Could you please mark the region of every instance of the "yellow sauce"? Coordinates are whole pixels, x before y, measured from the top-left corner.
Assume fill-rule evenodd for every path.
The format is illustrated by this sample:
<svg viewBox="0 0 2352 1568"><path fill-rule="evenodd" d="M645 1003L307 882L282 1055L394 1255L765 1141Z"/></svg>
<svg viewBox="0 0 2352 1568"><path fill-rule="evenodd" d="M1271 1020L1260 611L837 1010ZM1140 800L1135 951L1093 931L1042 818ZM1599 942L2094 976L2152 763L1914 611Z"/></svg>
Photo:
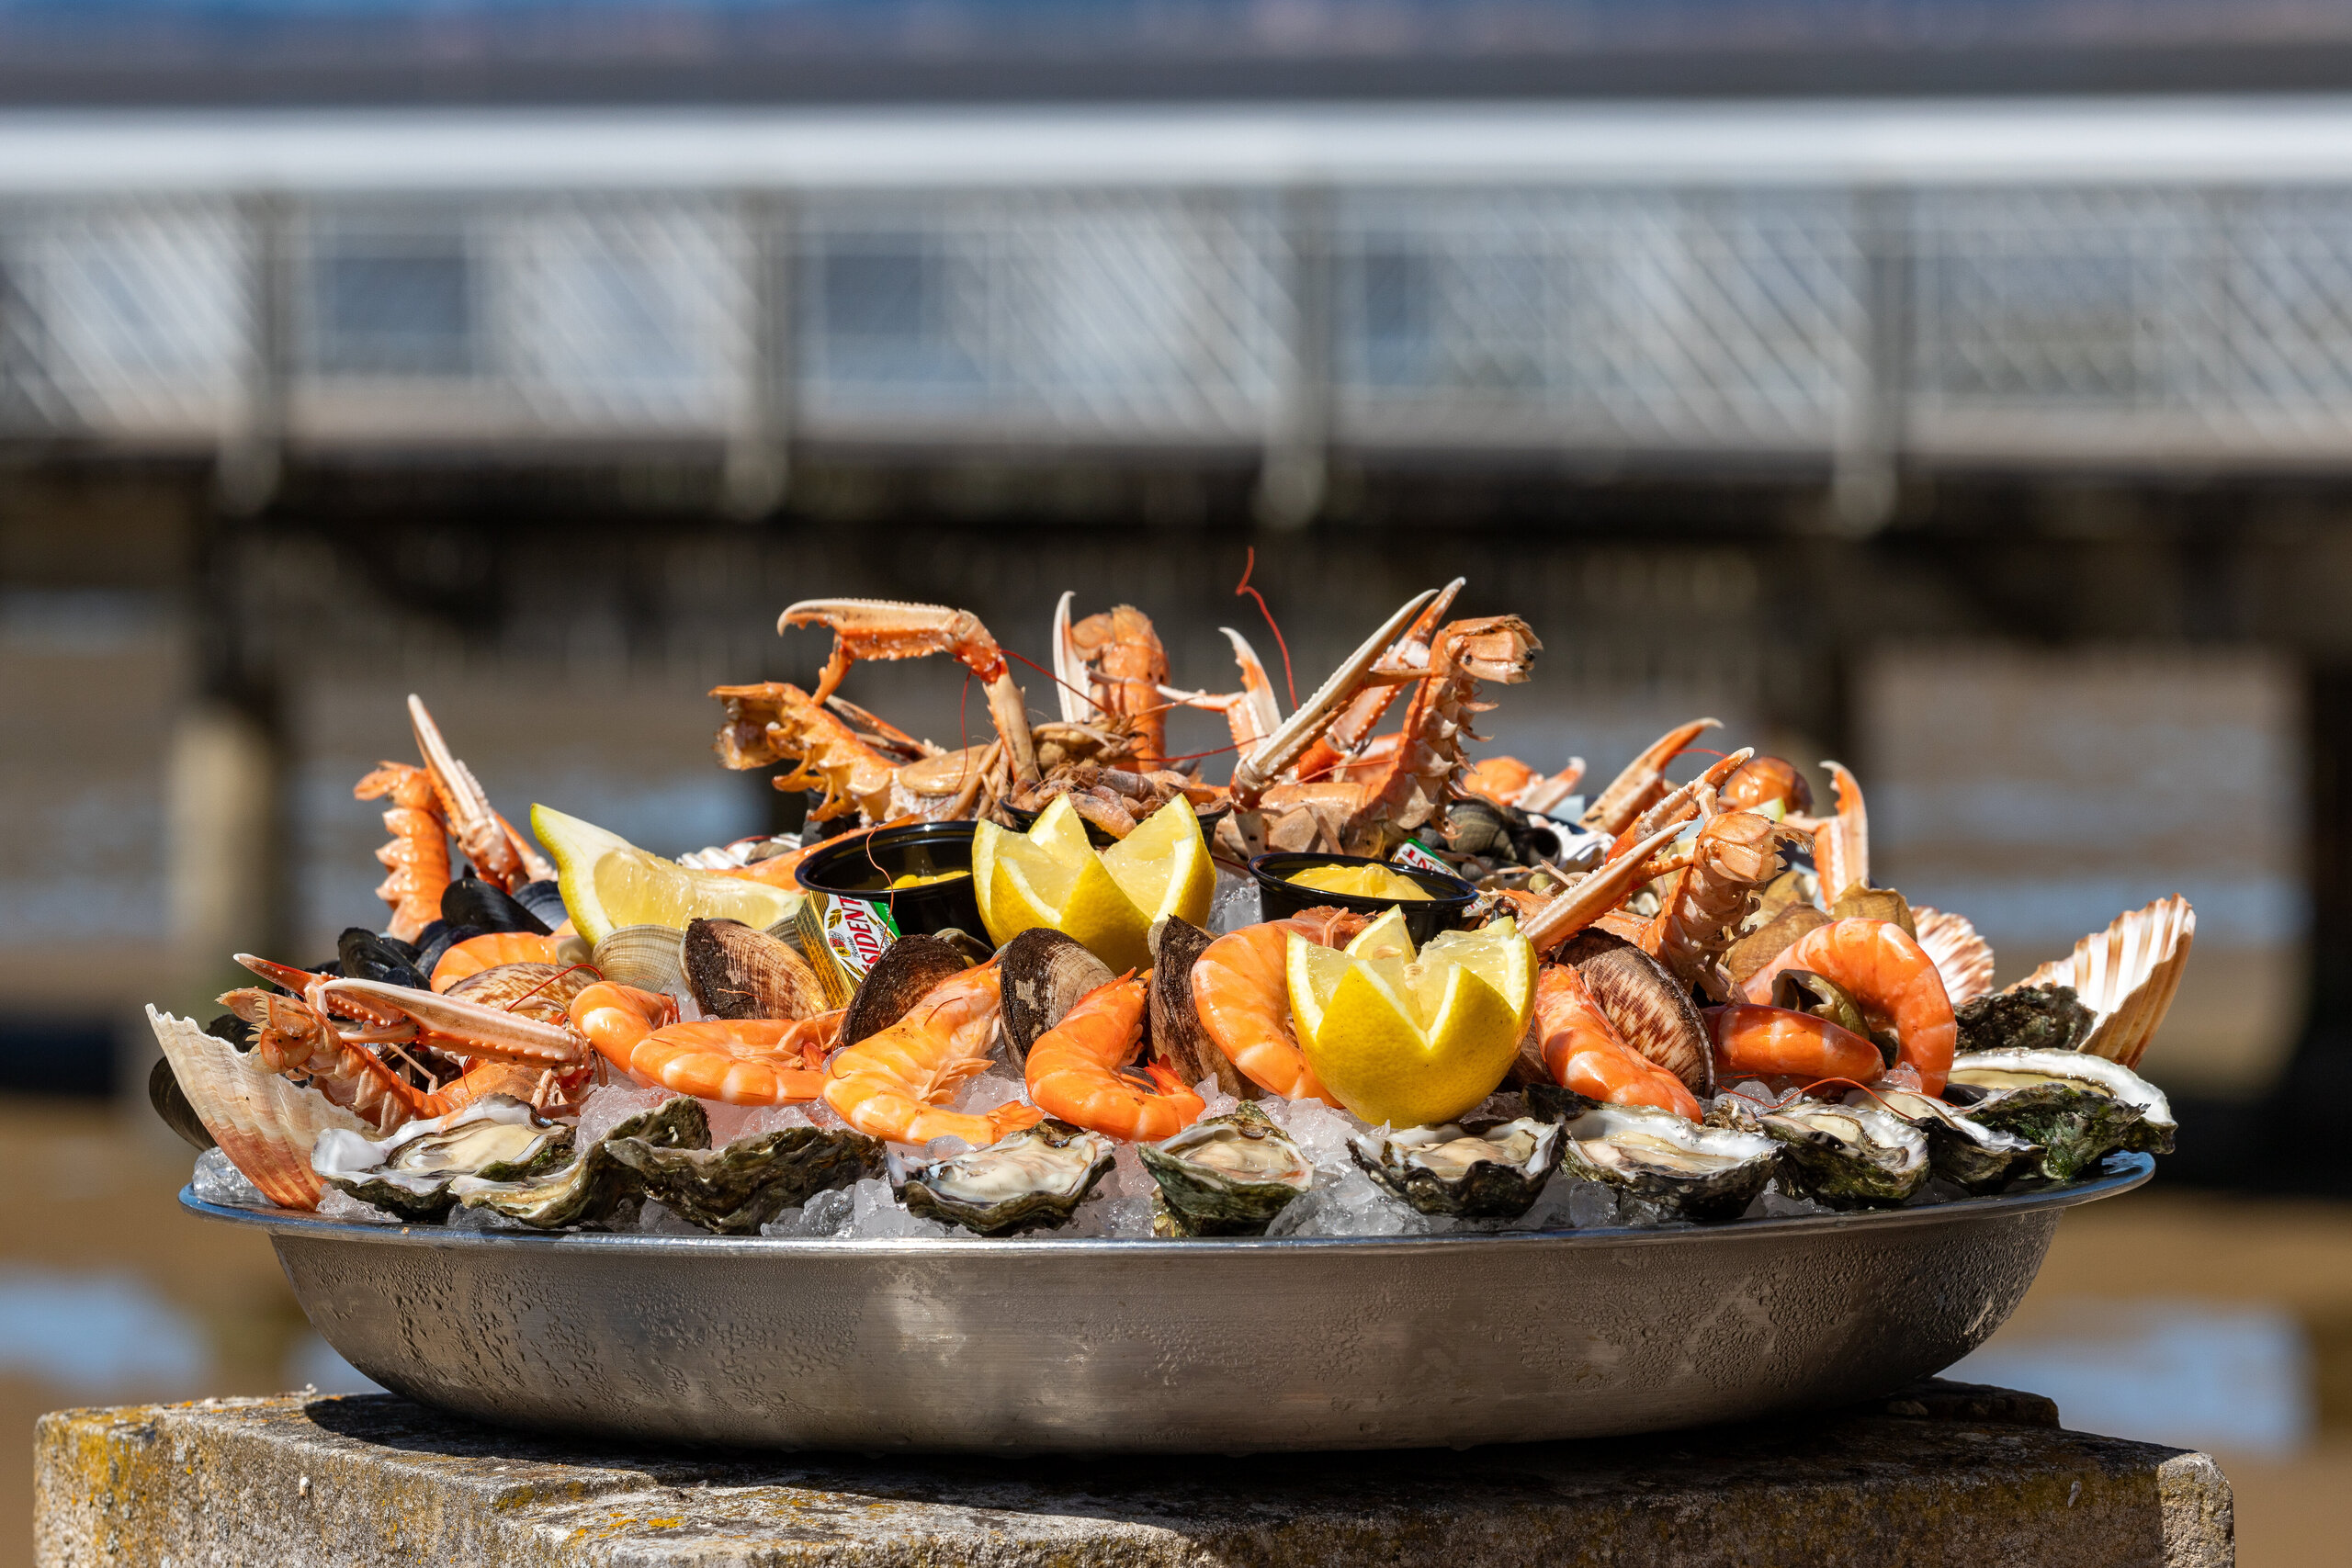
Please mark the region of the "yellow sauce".
<svg viewBox="0 0 2352 1568"><path fill-rule="evenodd" d="M924 874L909 873L900 874L889 883L889 890L893 891L931 886L969 876L969 870L953 869Z"/></svg>
<svg viewBox="0 0 2352 1568"><path fill-rule="evenodd" d="M1390 901L1426 900L1433 897L1416 882L1383 865L1330 865L1308 868L1285 879L1289 884L1324 892Z"/></svg>

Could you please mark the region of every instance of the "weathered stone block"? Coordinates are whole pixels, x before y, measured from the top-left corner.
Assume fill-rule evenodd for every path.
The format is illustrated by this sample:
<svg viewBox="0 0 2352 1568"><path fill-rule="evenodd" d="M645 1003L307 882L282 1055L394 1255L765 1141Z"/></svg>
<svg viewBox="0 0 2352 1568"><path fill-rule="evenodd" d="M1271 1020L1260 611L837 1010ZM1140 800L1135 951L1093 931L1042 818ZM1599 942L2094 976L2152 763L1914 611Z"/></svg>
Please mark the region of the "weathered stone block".
<svg viewBox="0 0 2352 1568"><path fill-rule="evenodd" d="M2229 1484L2206 1455L2063 1430L2048 1400L2001 1391L1931 1382L1876 1406L1773 1423L1612 1441L1486 1449L1222 1459L913 1458L640 1451L519 1436L456 1421L392 1397L242 1400L52 1414L39 1426L37 1548L42 1568L274 1563L370 1568L421 1564L766 1565L1203 1568L1209 1564L1427 1564L1429 1568L1871 1565L1968 1568L2226 1568L2233 1562Z"/></svg>

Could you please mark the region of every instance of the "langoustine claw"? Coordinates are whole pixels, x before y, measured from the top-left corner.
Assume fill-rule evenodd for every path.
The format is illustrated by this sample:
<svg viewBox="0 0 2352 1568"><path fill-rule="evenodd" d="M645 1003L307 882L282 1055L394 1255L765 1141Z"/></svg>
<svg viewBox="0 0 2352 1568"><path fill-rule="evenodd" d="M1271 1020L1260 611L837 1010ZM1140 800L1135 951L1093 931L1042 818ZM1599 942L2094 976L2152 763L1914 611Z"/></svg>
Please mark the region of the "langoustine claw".
<svg viewBox="0 0 2352 1568"><path fill-rule="evenodd" d="M793 626L821 625L835 632L835 643L810 700L820 705L832 695L852 663L859 660L899 660L944 652L954 657L984 683L991 718L1010 758L1015 784L1035 782L1040 775L1021 691L1013 682L1001 649L976 615L949 607L863 599L813 599L789 605L779 617L778 632Z"/></svg>

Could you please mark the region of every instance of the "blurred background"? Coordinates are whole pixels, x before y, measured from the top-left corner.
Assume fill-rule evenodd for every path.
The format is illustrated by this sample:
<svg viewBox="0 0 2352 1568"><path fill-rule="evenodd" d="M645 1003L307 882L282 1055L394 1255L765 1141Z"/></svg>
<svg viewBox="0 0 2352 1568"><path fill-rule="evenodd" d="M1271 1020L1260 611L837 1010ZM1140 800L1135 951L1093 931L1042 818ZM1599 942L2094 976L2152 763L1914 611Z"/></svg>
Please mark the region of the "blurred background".
<svg viewBox="0 0 2352 1568"><path fill-rule="evenodd" d="M2352 1562L2352 1180L2337 1130L2352 1069L2352 5L2310 0L0 0L0 1419L68 1404L356 1383L296 1313L266 1247L176 1216L188 1155L145 1111L146 1002L202 1010L235 947L311 960L349 923L379 924L377 812L350 785L410 746L401 700L417 691L508 816L543 800L671 854L797 819L799 804L714 763L712 684L813 674L822 637L772 629L784 603L820 592L955 603L1039 660L1056 598L1148 609L1183 685L1230 687L1223 624L1275 650L1239 581L1263 591L1303 691L1402 598L1463 574L1464 613L1522 613L1545 643L1536 676L1483 720L1492 749L1607 777L1669 722L1712 713L1733 743L1853 764L1869 791L1879 879L1976 920L2012 979L2125 908L2177 890L2199 908L2196 957L2148 1072L2177 1098L2184 1145L2150 1191L2069 1217L2034 1297L1962 1373L2054 1393L2071 1425L2215 1449L2237 1483L2245 1562ZM987 722L948 665L861 666L847 694L944 745ZM22 1558L30 1478L0 1465L0 1564ZM1210 751L1223 727L1183 717L1176 738Z"/></svg>

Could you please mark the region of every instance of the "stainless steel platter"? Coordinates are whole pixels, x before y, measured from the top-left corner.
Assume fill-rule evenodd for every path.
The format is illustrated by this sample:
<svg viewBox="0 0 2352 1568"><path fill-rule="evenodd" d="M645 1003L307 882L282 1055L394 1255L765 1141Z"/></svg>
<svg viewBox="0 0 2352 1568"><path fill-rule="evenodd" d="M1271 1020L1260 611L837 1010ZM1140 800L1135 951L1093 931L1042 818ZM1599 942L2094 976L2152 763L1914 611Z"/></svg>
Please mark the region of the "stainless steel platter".
<svg viewBox="0 0 2352 1568"><path fill-rule="evenodd" d="M1951 1364L2000 1325L2033 1282L2063 1209L2138 1187L2153 1170L2147 1156L2121 1155L2067 1188L1910 1209L1686 1228L1377 1239L849 1241L509 1233L360 1224L181 1200L203 1216L268 1230L306 1314L329 1343L368 1377L419 1402L502 1425L556 1433L779 1448L1221 1451L1439 1446L1597 1437L1695 1426L1872 1397Z"/></svg>

